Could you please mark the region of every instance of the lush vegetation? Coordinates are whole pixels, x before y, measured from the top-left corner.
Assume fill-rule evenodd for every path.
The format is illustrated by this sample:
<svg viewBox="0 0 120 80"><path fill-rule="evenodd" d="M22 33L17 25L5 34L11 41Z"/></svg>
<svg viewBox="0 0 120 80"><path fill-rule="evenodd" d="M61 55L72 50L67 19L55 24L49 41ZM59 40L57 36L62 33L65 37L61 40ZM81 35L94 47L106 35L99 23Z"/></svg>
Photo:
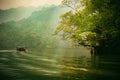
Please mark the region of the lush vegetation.
<svg viewBox="0 0 120 80"><path fill-rule="evenodd" d="M66 10L65 6L64 8L60 6L48 6L50 7L45 7L38 9L36 10L38 11L32 11L32 13L28 13L32 15L30 16L25 14L24 16L18 14L19 9L12 10L14 9L6 10L1 10L2 13L1 14L6 12L6 15L8 12L8 15L5 16L5 14L3 15L4 19L3 18L0 20L5 22L1 24L0 25L0 49L15 49L17 45L18 46L24 46L28 48L29 49L35 49L48 48L52 48L59 47L59 45L58 45L60 41L57 41L60 39L53 36L52 35L53 33L57 24L58 24L60 14L64 13ZM21 11L23 12L21 14L25 13L22 11L26 10L26 8L24 10L22 7ZM28 7L27 9L31 11L31 6L30 9ZM11 15L11 14L15 14L16 15ZM17 16L17 21L16 19ZM8 20L9 22L6 21ZM61 45L63 45L62 43ZM19 19L21 20L18 20Z"/></svg>
<svg viewBox="0 0 120 80"><path fill-rule="evenodd" d="M94 51L94 53L113 53L119 53L120 45L120 13L120 9L119 4L120 6L120 0L63 0L63 4L73 9L73 10L67 12L61 15L61 20L59 24L56 29L55 34L60 34L65 39L71 39L76 43L80 45L88 46L92 48L90 49L94 49L92 52Z"/></svg>
<svg viewBox="0 0 120 80"><path fill-rule="evenodd" d="M31 16L32 13L36 11L41 9L42 8L28 7L21 7L17 8L10 8L12 9L2 10L1 8L0 13L0 24L3 23L5 23L11 21L17 21L22 19L27 18L30 16ZM24 12L24 13L23 14L23 12Z"/></svg>

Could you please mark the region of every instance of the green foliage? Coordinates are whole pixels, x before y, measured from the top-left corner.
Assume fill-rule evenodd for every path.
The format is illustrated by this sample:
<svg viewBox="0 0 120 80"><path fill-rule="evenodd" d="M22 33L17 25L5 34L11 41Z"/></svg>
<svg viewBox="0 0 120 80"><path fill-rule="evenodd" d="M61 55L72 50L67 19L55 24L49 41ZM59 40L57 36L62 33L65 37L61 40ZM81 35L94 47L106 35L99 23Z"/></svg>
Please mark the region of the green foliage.
<svg viewBox="0 0 120 80"><path fill-rule="evenodd" d="M27 49L35 49L46 48L46 47L48 48L52 48L56 47L58 43L54 43L56 42L56 38L52 36L53 31L54 31L60 15L61 14L65 11L66 11L66 8L61 8L61 6L49 6L51 7L47 7L40 9L42 10L36 11L29 17L28 18L17 21L11 21L6 23L0 24L0 49L15 49L17 45L18 46L25 46L29 48Z"/></svg>
<svg viewBox="0 0 120 80"><path fill-rule="evenodd" d="M28 18L33 12L41 9L42 8L28 7L21 7L17 8L13 8L5 10L0 10L0 23L3 23L8 22L12 20L13 21L20 20L26 18Z"/></svg>
<svg viewBox="0 0 120 80"><path fill-rule="evenodd" d="M82 8L81 9L77 9L75 8L77 7L71 8L76 10L77 11L72 11L66 12L66 13L62 15L61 20L56 30L57 35L58 34L62 32L63 35L66 34L66 36L70 36L67 38L71 39L76 42L83 45L94 46L99 46L100 49L104 48L110 50L110 49L119 50L120 42L120 25L119 27L120 21L120 12L119 14L120 9L119 4L120 6L120 1L118 0L74 0L63 0L63 4L64 4L69 7L73 7L73 5L72 3L78 2L78 4L82 4ZM81 7L80 5L79 7Z"/></svg>

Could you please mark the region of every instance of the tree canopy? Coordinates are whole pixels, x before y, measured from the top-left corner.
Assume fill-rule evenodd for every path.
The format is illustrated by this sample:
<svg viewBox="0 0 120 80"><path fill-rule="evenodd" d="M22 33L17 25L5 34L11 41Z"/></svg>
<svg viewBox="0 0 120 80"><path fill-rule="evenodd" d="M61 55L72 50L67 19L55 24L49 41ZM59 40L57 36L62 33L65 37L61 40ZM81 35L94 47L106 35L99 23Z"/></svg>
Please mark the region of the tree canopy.
<svg viewBox="0 0 120 80"><path fill-rule="evenodd" d="M73 9L73 10L70 11L65 13L60 16L61 20L59 24L56 29L55 34L61 34L66 39L71 39L75 42L82 45L86 46L95 47L99 47L99 51L105 51L105 50L110 53L112 50L112 52L114 51L118 52L118 51L120 47L120 24L120 12L119 14L120 9L119 4L120 6L120 0L63 0L63 4Z"/></svg>

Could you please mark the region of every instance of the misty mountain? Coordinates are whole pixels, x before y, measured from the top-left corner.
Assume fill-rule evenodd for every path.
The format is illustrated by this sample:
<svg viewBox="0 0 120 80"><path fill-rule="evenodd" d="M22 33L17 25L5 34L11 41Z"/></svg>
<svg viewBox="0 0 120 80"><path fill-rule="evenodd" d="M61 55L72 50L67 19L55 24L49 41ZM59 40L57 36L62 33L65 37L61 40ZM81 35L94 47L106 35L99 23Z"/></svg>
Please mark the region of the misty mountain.
<svg viewBox="0 0 120 80"><path fill-rule="evenodd" d="M18 8L13 8L5 10L0 10L0 23L4 23L10 21L16 21L20 20L24 18L28 18L30 15L31 17L31 15L33 12L38 10L39 9L41 8L29 7L20 7Z"/></svg>
<svg viewBox="0 0 120 80"><path fill-rule="evenodd" d="M23 20L15 21L11 21L6 23L0 24L0 49L12 49L19 45L23 45L28 47L32 49L33 48L52 48L57 46L59 44L54 42L56 42L55 36L54 38L52 35L59 21L59 17L62 13L67 12L65 11L69 9L59 6L52 6L50 7L45 7L40 10L33 12L30 17L26 18L21 19Z"/></svg>

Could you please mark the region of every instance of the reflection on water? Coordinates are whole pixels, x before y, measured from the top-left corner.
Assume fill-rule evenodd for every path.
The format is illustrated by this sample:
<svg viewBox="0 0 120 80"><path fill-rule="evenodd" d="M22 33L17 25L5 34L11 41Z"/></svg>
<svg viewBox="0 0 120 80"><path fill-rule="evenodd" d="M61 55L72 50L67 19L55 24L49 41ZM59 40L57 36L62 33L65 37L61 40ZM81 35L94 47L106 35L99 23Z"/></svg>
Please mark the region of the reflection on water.
<svg viewBox="0 0 120 80"><path fill-rule="evenodd" d="M40 52L34 51L30 51L27 53L22 52L18 53L16 52L0 52L0 76L1 74L0 80L118 80L120 79L119 76L120 68L119 70L120 65L120 61L119 56L97 56L91 57L88 51L84 50L74 49L55 49L57 50L51 49L45 49L47 50L39 51Z"/></svg>

